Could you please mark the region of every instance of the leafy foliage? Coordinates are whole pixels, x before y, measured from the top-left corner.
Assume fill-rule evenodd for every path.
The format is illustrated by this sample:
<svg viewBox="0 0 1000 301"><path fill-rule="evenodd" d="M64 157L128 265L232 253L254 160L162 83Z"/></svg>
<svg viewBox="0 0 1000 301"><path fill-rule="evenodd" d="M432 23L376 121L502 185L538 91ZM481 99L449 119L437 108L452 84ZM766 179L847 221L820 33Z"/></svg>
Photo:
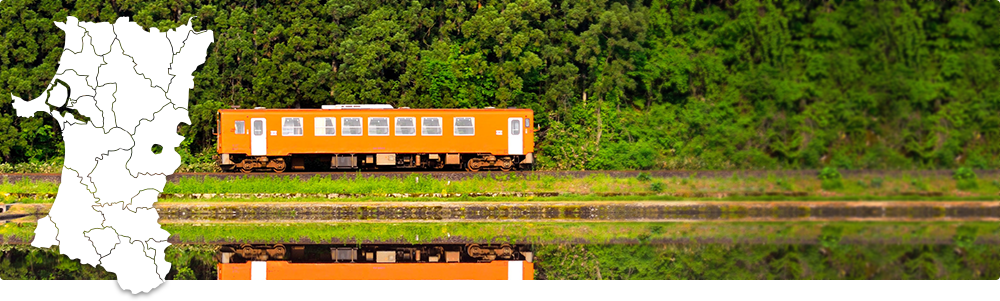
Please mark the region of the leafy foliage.
<svg viewBox="0 0 1000 301"><path fill-rule="evenodd" d="M291 5L269 2L240 2L223 0L118 2L6 0L0 6L0 163L45 162L63 156L59 129L51 118L15 118L9 95L31 98L41 94L57 68L64 35L52 23L73 15L84 21L112 21L127 15L143 26L169 29L191 20L197 30L212 29L216 36L205 64L196 71L190 113L193 124L182 128L184 165L203 166L214 153L214 111L230 107L308 108L337 103L382 103L419 108L525 107L535 110L538 163L547 169L651 169L856 168L949 168L963 165L979 168L1000 168L1000 118L1000 23L994 22L1000 7L993 1L830 1L762 0L703 2L672 0L555 1L541 0L467 1L306 1Z"/></svg>
<svg viewBox="0 0 1000 301"><path fill-rule="evenodd" d="M954 177L957 182L957 188L961 190L973 190L978 188L978 181L977 176L974 171L970 168L966 167L961 167L954 172Z"/></svg>
<svg viewBox="0 0 1000 301"><path fill-rule="evenodd" d="M830 167L826 167L821 170L819 174L819 178L821 181L821 187L826 190L834 190L843 188L842 176L837 169Z"/></svg>
<svg viewBox="0 0 1000 301"><path fill-rule="evenodd" d="M657 193L663 192L666 189L666 185L662 182L655 182L650 185L650 190Z"/></svg>

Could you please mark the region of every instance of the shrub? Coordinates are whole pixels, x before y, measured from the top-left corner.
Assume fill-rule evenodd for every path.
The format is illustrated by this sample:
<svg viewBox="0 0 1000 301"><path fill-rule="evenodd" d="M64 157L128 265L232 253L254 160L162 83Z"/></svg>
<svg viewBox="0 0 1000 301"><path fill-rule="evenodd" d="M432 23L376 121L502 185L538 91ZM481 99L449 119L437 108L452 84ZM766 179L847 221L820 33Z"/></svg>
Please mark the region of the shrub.
<svg viewBox="0 0 1000 301"><path fill-rule="evenodd" d="M842 177L840 173L835 168L827 167L823 168L819 174L819 178L821 181L821 187L825 190L834 190L843 188Z"/></svg>
<svg viewBox="0 0 1000 301"><path fill-rule="evenodd" d="M957 188L960 190L972 190L978 188L977 177L975 173L971 168L965 167L961 167L956 170L953 176L957 183Z"/></svg>
<svg viewBox="0 0 1000 301"><path fill-rule="evenodd" d="M835 179L841 179L842 177L838 170L834 168L830 167L826 167L821 170L819 176L820 180Z"/></svg>
<svg viewBox="0 0 1000 301"><path fill-rule="evenodd" d="M841 240L843 235L843 228L839 226L828 225L821 228L821 233L819 237L819 242L823 247L828 249L837 247Z"/></svg>
<svg viewBox="0 0 1000 301"><path fill-rule="evenodd" d="M978 178L974 171L970 168L966 167L962 167L960 168L959 168L955 171L953 177L957 180L961 180L974 179Z"/></svg>
<svg viewBox="0 0 1000 301"><path fill-rule="evenodd" d="M956 246L963 249L968 249L974 245L977 238L978 227L974 226L966 225L961 225L956 229L956 233L953 238L953 241Z"/></svg>
<svg viewBox="0 0 1000 301"><path fill-rule="evenodd" d="M666 185L664 183L660 182L656 182L651 184L650 189L652 191L658 193L662 192L666 189Z"/></svg>
<svg viewBox="0 0 1000 301"><path fill-rule="evenodd" d="M649 174L645 172L642 172L638 174L637 179L641 182L647 182L651 181L651 177Z"/></svg>
<svg viewBox="0 0 1000 301"><path fill-rule="evenodd" d="M874 177L876 178L872 178L870 181L869 187L879 189L877 188L882 188L883 183L884 179L880 177Z"/></svg>

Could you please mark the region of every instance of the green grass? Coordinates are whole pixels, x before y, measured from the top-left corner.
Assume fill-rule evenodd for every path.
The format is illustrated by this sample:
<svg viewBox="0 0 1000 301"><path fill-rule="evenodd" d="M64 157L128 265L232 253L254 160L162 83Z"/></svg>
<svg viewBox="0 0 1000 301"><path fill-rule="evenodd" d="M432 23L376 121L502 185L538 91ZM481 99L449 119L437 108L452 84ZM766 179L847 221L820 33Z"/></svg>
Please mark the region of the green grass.
<svg viewBox="0 0 1000 301"><path fill-rule="evenodd" d="M248 177L235 179L219 179L207 177L202 179L182 178L176 183L168 183L164 189L164 193L341 193L348 194L397 193L459 193L482 192L529 191L528 180L516 175L507 175L499 179L479 177L458 181L439 180L432 177L423 177L414 174L403 179L379 176L332 179L331 177L317 176L304 181L296 177L284 176L269 178Z"/></svg>
<svg viewBox="0 0 1000 301"><path fill-rule="evenodd" d="M7 193L57 193L59 184L47 181L33 181L29 179L15 183L10 183L5 176L0 183L0 194Z"/></svg>
<svg viewBox="0 0 1000 301"><path fill-rule="evenodd" d="M266 193L289 194L367 194L371 195L400 193L419 194L446 193L455 194L509 192L560 192L575 200L584 200L590 197L604 199L597 194L660 194L636 198L663 200L687 199L712 200L723 194L725 200L948 200L952 199L973 200L1000 200L1000 181L992 178L955 179L949 176L917 177L906 174L889 178L866 176L844 177L833 190L824 189L823 181L815 177L776 177L770 174L762 177L735 176L726 178L700 178L694 177L649 178L645 175L631 178L616 178L601 174L580 178L533 175L504 174L492 179L483 174L467 179L452 181L414 174L404 178L396 178L381 176L363 176L336 178L319 176L303 180L295 176L216 178L182 178L176 182L168 182L164 188L164 194L245 194ZM4 179L0 186L0 202L52 202L44 197L18 200L9 195L18 193L55 194L59 186L51 182L26 180L13 184ZM372 201L380 198L373 196L369 198L337 199L344 201ZM805 193L807 196L793 197L781 195L787 193ZM411 200L398 198L381 198L394 201ZM941 196L925 196L929 192L939 193ZM780 195L767 196L768 192ZM976 181L975 185L965 182Z"/></svg>

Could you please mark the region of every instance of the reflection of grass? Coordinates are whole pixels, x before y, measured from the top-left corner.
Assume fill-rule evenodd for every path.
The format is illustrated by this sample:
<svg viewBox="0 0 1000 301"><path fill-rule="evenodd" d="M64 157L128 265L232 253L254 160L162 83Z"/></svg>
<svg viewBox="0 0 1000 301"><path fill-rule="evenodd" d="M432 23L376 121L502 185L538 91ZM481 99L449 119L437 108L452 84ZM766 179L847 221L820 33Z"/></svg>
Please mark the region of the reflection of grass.
<svg viewBox="0 0 1000 301"><path fill-rule="evenodd" d="M7 280L34 280L57 279L87 280L100 279L115 280L115 274L106 271L103 267L81 264L79 260L72 260L58 253L58 247L52 248L37 248L26 245L0 245L0 258L4 259L0 273L0 278ZM171 265L170 271L165 275L167 280L189 280L193 279L208 280L217 279L216 262L214 258L216 246L208 245L183 245L173 244L166 249L165 258Z"/></svg>
<svg viewBox="0 0 1000 301"><path fill-rule="evenodd" d="M36 225L35 223L20 223L8 222L0 225L0 246L3 242L12 240L17 241L29 241L34 236L34 232Z"/></svg>
<svg viewBox="0 0 1000 301"><path fill-rule="evenodd" d="M992 245L976 245L961 247L951 244L876 244L850 245L838 244L833 246L780 244L739 244L735 245L715 244L652 245L648 244L618 245L554 245L535 245L535 279L985 279L994 280L1000 277L1000 249Z"/></svg>
<svg viewBox="0 0 1000 301"><path fill-rule="evenodd" d="M329 224L168 224L163 227L181 241L189 243L214 242L296 242L304 239L315 243L332 242L396 241L411 243L420 243L457 236L477 242L544 243L574 242L597 243L622 242L685 242L694 240L725 243L736 242L772 243L805 242L817 243L824 237L824 241L831 241L829 227L839 228L835 241L841 243L851 242L874 243L884 242L907 243L951 241L960 226L977 228L981 238L1000 240L1000 224L988 222L709 222L683 223L563 223L559 222L515 223L488 222L484 223L351 223Z"/></svg>

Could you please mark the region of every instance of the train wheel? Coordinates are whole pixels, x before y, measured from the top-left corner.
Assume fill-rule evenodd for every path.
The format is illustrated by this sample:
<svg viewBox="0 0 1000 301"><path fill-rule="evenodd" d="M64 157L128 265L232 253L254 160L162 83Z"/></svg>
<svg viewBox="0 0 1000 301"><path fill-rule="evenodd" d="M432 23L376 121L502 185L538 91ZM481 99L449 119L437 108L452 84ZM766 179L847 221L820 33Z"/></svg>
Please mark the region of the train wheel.
<svg viewBox="0 0 1000 301"><path fill-rule="evenodd" d="M241 246L241 247L236 253L242 257L246 259L252 259L255 253L254 250L252 246L247 244L245 244Z"/></svg>
<svg viewBox="0 0 1000 301"><path fill-rule="evenodd" d="M244 161L239 164L239 170L243 173L251 173L253 170L252 165Z"/></svg>
<svg viewBox="0 0 1000 301"><path fill-rule="evenodd" d="M470 159L466 164L466 170L474 172L478 171L481 167L481 163L476 159Z"/></svg>
<svg viewBox="0 0 1000 301"><path fill-rule="evenodd" d="M509 159L506 159L502 160L501 166L501 170L505 172L508 172L512 170L513 168L513 164L512 160L508 158Z"/></svg>
<svg viewBox="0 0 1000 301"><path fill-rule="evenodd" d="M279 259L284 259L286 255L286 250L284 246L280 244L276 245L273 249L274 258Z"/></svg>
<svg viewBox="0 0 1000 301"><path fill-rule="evenodd" d="M287 165L284 160L285 159L280 158L274 160L275 164L273 168L274 172L279 173L283 172L287 169Z"/></svg>
<svg viewBox="0 0 1000 301"><path fill-rule="evenodd" d="M510 258L513 254L513 248L508 244L503 244L500 249L500 253L499 255L503 258Z"/></svg>
<svg viewBox="0 0 1000 301"><path fill-rule="evenodd" d="M481 254L481 249L479 245L477 244L471 244L467 246L467 254L474 257L479 256L480 252Z"/></svg>

